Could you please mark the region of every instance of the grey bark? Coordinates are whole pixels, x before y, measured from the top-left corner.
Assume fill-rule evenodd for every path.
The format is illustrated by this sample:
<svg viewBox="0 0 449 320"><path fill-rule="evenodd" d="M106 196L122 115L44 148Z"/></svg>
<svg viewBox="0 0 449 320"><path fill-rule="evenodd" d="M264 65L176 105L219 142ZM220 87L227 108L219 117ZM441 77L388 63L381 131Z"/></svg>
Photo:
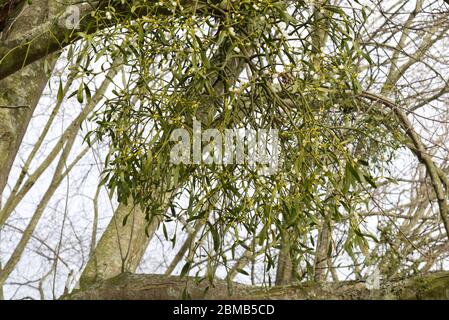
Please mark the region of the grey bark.
<svg viewBox="0 0 449 320"><path fill-rule="evenodd" d="M438 272L425 274L403 279L397 279L382 284L380 289L369 290L365 282L357 281L327 282L307 282L292 286L281 286L269 288L250 286L234 283L230 289L226 282L220 280L214 281L214 285L205 294L205 289L208 285L207 281L198 282L193 278L182 278L174 276L152 275L142 275L126 273L105 281L97 283L85 290L76 291L69 295L63 296L62 299L106 299L113 300L117 299L134 300L180 299L186 286L191 299L279 299L298 300L309 299L313 300L322 299L357 300L386 299L390 300L413 299L438 299L445 300L449 299L449 272Z"/></svg>

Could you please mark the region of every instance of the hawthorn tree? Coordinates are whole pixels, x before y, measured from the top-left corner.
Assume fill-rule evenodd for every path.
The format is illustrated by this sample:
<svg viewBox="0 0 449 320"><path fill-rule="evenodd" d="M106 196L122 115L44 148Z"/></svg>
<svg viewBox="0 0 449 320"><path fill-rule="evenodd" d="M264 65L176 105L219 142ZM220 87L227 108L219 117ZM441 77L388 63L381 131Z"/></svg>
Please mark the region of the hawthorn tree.
<svg viewBox="0 0 449 320"><path fill-rule="evenodd" d="M448 198L447 158L447 60L442 53L448 35L447 6L441 1L189 1L32 1L2 1L0 5L0 191L3 195L0 212L1 243L0 286L32 287L45 299L51 291L53 299L73 289L63 279L71 269L66 260L71 254L77 269L79 289L64 298L246 298L447 298ZM186 164L169 161L173 149L172 132L182 128L193 134L196 121L205 128L278 130L279 163L274 173L253 161L257 155L248 151L243 162ZM71 176L78 177L80 192L90 193L92 204L87 245L76 226L83 226L83 217L70 214ZM7 282L27 258L33 242L40 244L34 251L46 261L36 280ZM38 126L38 136L20 160L16 157L38 103L54 107ZM170 260L155 271L164 275L132 275L148 256L159 254L154 243L159 238L169 249L164 257ZM66 190L61 212L54 209L55 220L62 220L52 237L39 237L38 228L53 228L46 214L63 186ZM91 193L80 165L84 158L96 163L96 189ZM97 242L101 210L106 210L100 197L110 200L114 213ZM42 184L37 204L24 216L19 207ZM61 114L64 121L55 142L46 144ZM271 147L263 150L267 158L276 157ZM75 239L80 252L68 252ZM76 104L80 112L66 111ZM68 219L74 234L65 228ZM19 162L16 172L12 172L14 161ZM19 216L26 223L14 223Z"/></svg>

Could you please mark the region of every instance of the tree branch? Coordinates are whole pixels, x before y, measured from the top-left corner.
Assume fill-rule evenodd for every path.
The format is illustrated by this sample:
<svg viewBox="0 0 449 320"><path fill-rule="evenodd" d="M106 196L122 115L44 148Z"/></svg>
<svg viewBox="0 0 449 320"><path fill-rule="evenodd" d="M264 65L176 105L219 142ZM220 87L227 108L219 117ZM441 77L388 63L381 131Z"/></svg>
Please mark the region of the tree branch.
<svg viewBox="0 0 449 320"><path fill-rule="evenodd" d="M328 282L324 283L307 282L292 286L282 286L266 288L233 283L232 288L228 286L226 281L216 280L212 287L205 280L199 283L195 278L159 275L153 274L137 274L125 273L111 279L97 283L85 290L79 290L60 298L65 300L88 299L127 300L167 300L180 299L186 286L191 299L221 299L246 300L250 299L299 300L305 299L309 300L324 299L352 300L387 299L395 300L406 299L449 299L449 272L435 272L403 279L394 280L383 283L379 289L368 290L365 282L357 281ZM210 286L209 291L205 291L206 286Z"/></svg>

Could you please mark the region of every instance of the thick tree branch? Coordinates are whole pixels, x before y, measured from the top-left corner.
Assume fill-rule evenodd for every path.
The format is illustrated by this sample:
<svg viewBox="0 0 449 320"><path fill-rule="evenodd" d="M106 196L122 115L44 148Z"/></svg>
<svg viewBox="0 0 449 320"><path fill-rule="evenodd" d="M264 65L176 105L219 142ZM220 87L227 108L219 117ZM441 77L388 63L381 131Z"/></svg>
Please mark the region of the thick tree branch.
<svg viewBox="0 0 449 320"><path fill-rule="evenodd" d="M358 281L349 281L321 283L310 282L292 286L282 286L265 289L261 287L235 284L230 289L225 281L217 280L211 288L205 293L205 288L209 285L206 280L199 283L193 278L182 278L174 276L134 274L126 273L105 281L97 283L85 290L76 291L69 295L61 297L64 299L89 299L160 300L180 299L186 286L191 299L279 299L297 300L306 299L338 299L343 300L394 299L449 299L449 272L436 272L409 278L385 282L379 289L369 290L364 282Z"/></svg>

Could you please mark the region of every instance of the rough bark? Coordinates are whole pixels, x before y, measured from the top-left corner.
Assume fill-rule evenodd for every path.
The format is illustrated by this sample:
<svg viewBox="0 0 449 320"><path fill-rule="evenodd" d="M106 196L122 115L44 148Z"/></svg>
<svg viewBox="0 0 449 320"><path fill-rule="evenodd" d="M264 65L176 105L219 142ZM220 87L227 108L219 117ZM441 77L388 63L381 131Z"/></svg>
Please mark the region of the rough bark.
<svg viewBox="0 0 449 320"><path fill-rule="evenodd" d="M369 290L364 282L356 281L330 282L324 283L312 282L291 286L282 286L267 288L237 284L233 284L231 291L225 281L216 281L205 294L205 289L208 285L206 280L199 283L193 278L183 278L172 276L135 274L125 273L111 279L97 283L85 290L76 291L69 295L63 296L62 299L103 299L114 300L118 299L135 300L180 299L186 286L191 299L277 299L282 300L287 299L291 300L316 299L357 300L384 299L394 300L411 299L438 299L445 300L449 299L449 272L435 272L403 279L393 280L385 283L377 290Z"/></svg>

